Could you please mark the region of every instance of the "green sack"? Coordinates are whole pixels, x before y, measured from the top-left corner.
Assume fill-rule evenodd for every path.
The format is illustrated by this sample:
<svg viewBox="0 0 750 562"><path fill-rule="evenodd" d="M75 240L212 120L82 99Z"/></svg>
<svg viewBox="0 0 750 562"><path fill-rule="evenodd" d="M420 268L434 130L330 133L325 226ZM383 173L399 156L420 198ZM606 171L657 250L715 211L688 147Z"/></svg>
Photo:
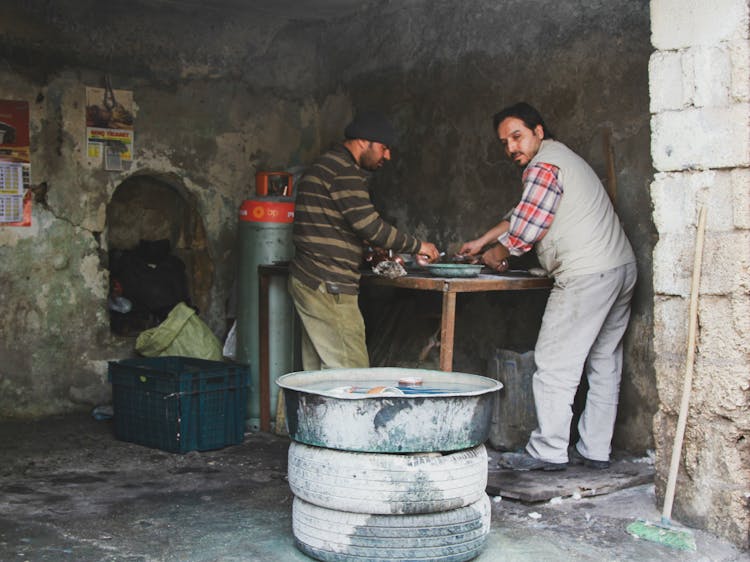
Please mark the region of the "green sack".
<svg viewBox="0 0 750 562"><path fill-rule="evenodd" d="M178 356L198 358L218 361L222 361L222 346L210 329L197 315L195 310L180 302L170 312L166 319L158 326L141 332L137 338L135 346L136 351L146 357L169 356Z"/></svg>

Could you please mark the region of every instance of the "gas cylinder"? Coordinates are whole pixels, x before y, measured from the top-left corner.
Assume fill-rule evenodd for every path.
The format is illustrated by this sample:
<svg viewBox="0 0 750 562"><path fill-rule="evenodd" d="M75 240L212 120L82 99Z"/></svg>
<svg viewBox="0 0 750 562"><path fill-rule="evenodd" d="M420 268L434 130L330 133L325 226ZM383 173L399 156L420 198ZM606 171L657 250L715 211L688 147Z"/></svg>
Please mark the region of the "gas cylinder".
<svg viewBox="0 0 750 562"><path fill-rule="evenodd" d="M292 233L294 213L294 197L257 196L242 203L239 210L238 241L238 277L237 338L236 361L250 365L252 375L248 401L246 427L251 431L257 431L260 426L259 362L259 284L258 265L291 261L294 252ZM286 289L286 276L271 275L269 285L269 365L270 411L274 416L279 391L274 379L294 370L294 325L295 319L293 303Z"/></svg>

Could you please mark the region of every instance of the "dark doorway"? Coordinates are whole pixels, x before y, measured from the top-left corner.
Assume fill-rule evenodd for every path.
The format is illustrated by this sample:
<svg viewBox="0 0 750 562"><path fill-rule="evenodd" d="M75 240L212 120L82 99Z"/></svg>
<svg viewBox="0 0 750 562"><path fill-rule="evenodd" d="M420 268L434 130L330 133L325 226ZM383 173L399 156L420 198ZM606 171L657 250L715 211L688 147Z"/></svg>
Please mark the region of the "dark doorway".
<svg viewBox="0 0 750 562"><path fill-rule="evenodd" d="M143 330L159 324L176 303L183 301L200 311L208 308L214 268L208 252L205 228L192 196L176 177L167 176L137 175L129 178L117 187L107 209L107 216L110 280L110 328L115 335L135 336Z"/></svg>

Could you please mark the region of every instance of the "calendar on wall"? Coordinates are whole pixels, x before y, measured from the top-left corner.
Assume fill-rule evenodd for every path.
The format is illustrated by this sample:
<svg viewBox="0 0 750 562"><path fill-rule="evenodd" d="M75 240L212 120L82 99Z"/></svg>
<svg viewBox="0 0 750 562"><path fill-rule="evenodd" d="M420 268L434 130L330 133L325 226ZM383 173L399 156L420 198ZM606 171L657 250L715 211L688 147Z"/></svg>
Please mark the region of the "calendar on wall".
<svg viewBox="0 0 750 562"><path fill-rule="evenodd" d="M0 100L0 226L27 226L31 225L30 158L29 125L29 105L27 101Z"/></svg>

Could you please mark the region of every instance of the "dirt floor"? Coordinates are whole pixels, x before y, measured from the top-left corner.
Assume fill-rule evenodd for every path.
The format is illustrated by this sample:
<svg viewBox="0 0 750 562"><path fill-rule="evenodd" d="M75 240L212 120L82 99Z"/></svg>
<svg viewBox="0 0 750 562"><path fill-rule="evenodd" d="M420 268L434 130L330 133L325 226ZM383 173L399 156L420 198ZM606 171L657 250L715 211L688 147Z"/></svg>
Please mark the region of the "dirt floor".
<svg viewBox="0 0 750 562"><path fill-rule="evenodd" d="M80 414L30 422L0 421L0 560L9 561L296 561L309 560L295 547L291 527L291 494L286 479L288 439L265 433L247 434L242 444L214 451L173 454L114 439L111 420L97 421L92 416ZM696 531L697 552L685 552L633 538L624 529L635 518L659 519L651 484L641 484L622 490L590 497L575 495L530 504L493 495L491 532L479 561L551 560L702 560L719 561L750 560L749 555L706 533Z"/></svg>

